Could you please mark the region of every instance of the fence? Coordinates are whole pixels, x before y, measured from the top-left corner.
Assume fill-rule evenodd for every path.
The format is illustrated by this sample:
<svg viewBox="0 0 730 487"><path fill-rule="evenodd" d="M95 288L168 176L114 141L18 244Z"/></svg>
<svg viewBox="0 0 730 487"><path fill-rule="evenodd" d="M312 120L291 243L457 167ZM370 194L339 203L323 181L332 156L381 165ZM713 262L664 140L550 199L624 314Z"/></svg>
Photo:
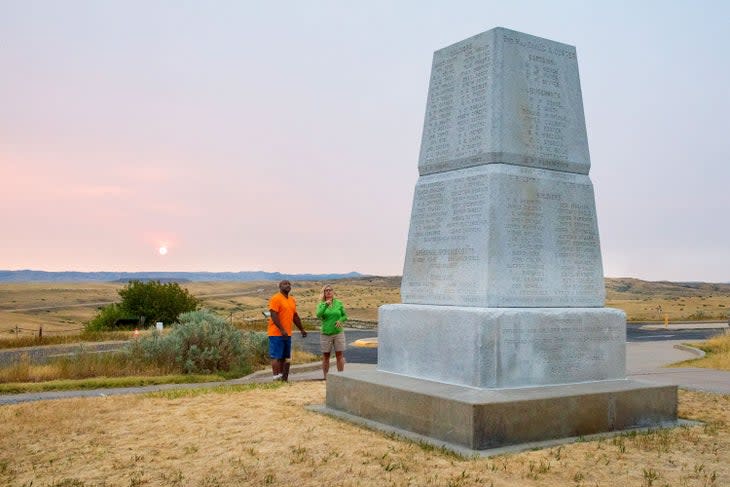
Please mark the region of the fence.
<svg viewBox="0 0 730 487"><path fill-rule="evenodd" d="M9 333L15 335L16 339L22 335L25 336L36 336L40 338L44 336L54 335L56 336L83 331L84 327L78 328L65 328L61 330L50 330L46 329L44 330L42 325L37 328L28 328L20 327L16 325L13 329L9 330Z"/></svg>

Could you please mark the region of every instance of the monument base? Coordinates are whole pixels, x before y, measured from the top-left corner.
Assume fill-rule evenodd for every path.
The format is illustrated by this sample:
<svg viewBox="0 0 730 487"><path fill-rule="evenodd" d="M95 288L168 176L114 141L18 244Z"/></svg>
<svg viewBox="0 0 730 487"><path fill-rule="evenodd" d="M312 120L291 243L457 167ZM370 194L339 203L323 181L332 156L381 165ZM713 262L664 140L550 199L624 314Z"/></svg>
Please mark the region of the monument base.
<svg viewBox="0 0 730 487"><path fill-rule="evenodd" d="M326 397L326 408L473 450L484 450L512 445L637 428L677 424L677 386L659 386L628 380L612 380L562 385L505 389L480 389L436 382L379 371L373 366L350 367L345 372L328 374Z"/></svg>
<svg viewBox="0 0 730 487"><path fill-rule="evenodd" d="M609 308L491 308L402 304L392 304L379 307L378 346L378 370L433 381L480 388L507 388L540 386L595 381L625 379L626 320L623 311Z"/></svg>

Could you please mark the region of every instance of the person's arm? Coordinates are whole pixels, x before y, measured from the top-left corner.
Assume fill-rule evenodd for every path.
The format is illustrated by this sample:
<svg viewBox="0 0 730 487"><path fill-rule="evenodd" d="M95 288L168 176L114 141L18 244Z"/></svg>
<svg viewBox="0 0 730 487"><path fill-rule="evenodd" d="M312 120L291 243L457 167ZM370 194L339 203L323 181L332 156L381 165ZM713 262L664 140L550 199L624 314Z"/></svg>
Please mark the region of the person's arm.
<svg viewBox="0 0 730 487"><path fill-rule="evenodd" d="M344 306L342 302L338 300L337 303L339 310L340 314L340 318L338 320L335 325L338 328L343 328L344 321L345 322L346 322L348 318L346 314Z"/></svg>
<svg viewBox="0 0 730 487"><path fill-rule="evenodd" d="M318 304L316 312L316 317L320 319L324 319L324 314L327 307L327 303L324 301L320 301Z"/></svg>
<svg viewBox="0 0 730 487"><path fill-rule="evenodd" d="M271 319L274 324L279 330L281 333L282 337L287 337L288 335L281 324L279 317L278 312L273 310L274 309L270 309Z"/></svg>
<svg viewBox="0 0 730 487"><path fill-rule="evenodd" d="M293 321L296 326L300 330L302 337L306 337L307 336L307 332L303 328L301 320L297 312L295 312L293 317Z"/></svg>

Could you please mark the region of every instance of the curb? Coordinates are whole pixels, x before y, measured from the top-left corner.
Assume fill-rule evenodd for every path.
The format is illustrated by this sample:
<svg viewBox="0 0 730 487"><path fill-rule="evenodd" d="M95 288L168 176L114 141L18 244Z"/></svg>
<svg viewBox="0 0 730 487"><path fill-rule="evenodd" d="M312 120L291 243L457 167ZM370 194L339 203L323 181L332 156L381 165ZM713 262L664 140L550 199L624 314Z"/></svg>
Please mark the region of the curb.
<svg viewBox="0 0 730 487"><path fill-rule="evenodd" d="M688 345L682 344L678 344L673 346L673 348L691 353L697 357L697 358L701 358L705 357L706 353L703 351L697 348Z"/></svg>
<svg viewBox="0 0 730 487"><path fill-rule="evenodd" d="M714 329L727 331L730 325L725 322L717 323L683 323L665 325L661 324L651 324L631 325L636 326L640 329L645 330L667 330L665 331L674 330L699 330Z"/></svg>

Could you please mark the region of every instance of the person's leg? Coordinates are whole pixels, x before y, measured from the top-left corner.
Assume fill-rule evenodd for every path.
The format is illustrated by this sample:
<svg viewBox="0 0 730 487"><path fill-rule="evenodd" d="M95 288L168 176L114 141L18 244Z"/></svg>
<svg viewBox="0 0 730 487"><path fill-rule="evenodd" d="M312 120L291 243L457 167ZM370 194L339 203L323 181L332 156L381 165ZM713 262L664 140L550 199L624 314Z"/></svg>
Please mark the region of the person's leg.
<svg viewBox="0 0 730 487"><path fill-rule="evenodd" d="M329 369L330 361L330 353L323 353L322 356L322 367L324 379L326 380Z"/></svg>
<svg viewBox="0 0 730 487"><path fill-rule="evenodd" d="M287 360L289 360L291 356L291 337L286 337L288 338L283 339L283 347L282 372L282 381L288 381L289 372L291 363Z"/></svg>
<svg viewBox="0 0 730 487"><path fill-rule="evenodd" d="M273 374L275 377L279 376L279 378L283 375L285 360L281 359L276 359L272 360L272 370Z"/></svg>
<svg viewBox="0 0 730 487"><path fill-rule="evenodd" d="M334 344L336 359L337 370L341 372L344 368L345 363L344 352L346 347L345 332L343 331L334 336Z"/></svg>
<svg viewBox="0 0 730 487"><path fill-rule="evenodd" d="M283 361L284 363L283 355L284 349L282 337L274 336L269 336L269 355L271 359L272 373L274 377L279 376L283 373Z"/></svg>
<svg viewBox="0 0 730 487"><path fill-rule="evenodd" d="M322 355L322 367L324 379L326 380L330 365L330 358L331 354L332 340L330 336L320 333L320 348Z"/></svg>
<svg viewBox="0 0 730 487"><path fill-rule="evenodd" d="M345 359L344 358L343 352L339 351L335 351L336 358L336 362L337 370L341 372L344 370Z"/></svg>
<svg viewBox="0 0 730 487"><path fill-rule="evenodd" d="M272 373L275 377L276 376L282 373L281 366L281 361L278 359L272 359L271 361L272 369Z"/></svg>

